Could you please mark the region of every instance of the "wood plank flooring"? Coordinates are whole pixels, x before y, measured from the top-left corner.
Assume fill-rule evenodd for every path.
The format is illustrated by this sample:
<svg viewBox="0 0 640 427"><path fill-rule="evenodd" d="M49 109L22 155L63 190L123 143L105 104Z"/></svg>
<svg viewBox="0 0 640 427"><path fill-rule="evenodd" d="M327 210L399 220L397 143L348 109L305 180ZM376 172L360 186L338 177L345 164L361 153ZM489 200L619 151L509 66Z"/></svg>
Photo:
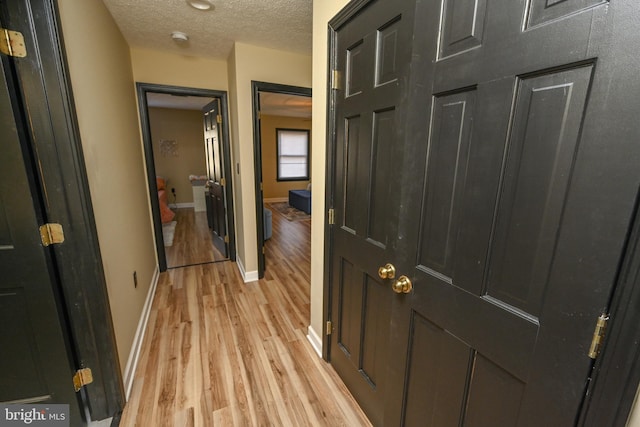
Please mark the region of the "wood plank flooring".
<svg viewBox="0 0 640 427"><path fill-rule="evenodd" d="M310 221L290 222L273 212L273 237L266 242L267 271L263 280L244 284L235 263L224 262L174 269L161 274L148 325L130 399L125 408L120 426L370 426L369 422L331 366L318 357L305 337L309 318Z"/></svg>
<svg viewBox="0 0 640 427"><path fill-rule="evenodd" d="M226 259L213 245L207 223L206 212L195 212L193 208L179 208L173 210L177 213L174 219L177 223L175 231L173 245L165 248L165 252L168 268L172 268L184 266L218 261Z"/></svg>

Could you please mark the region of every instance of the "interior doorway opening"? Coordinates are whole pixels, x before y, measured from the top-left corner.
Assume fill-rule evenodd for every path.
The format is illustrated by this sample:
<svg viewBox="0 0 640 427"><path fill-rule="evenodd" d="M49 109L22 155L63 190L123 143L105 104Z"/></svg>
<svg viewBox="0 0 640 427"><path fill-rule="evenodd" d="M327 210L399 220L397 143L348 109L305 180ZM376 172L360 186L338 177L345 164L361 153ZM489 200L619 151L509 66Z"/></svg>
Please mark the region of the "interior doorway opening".
<svg viewBox="0 0 640 427"><path fill-rule="evenodd" d="M252 86L254 130L254 156L258 266L259 278L263 278L266 267L266 254L265 243L273 234L272 220L273 210L277 209L292 221L309 219L311 202L311 143L310 137L311 121L311 89L307 88L263 82L253 81ZM300 191L299 203L290 204L289 195L290 191Z"/></svg>
<svg viewBox="0 0 640 427"><path fill-rule="evenodd" d="M233 218L233 207L227 93L222 91L138 83L137 87L150 201L152 212L157 255L160 270L235 259L235 238Z"/></svg>

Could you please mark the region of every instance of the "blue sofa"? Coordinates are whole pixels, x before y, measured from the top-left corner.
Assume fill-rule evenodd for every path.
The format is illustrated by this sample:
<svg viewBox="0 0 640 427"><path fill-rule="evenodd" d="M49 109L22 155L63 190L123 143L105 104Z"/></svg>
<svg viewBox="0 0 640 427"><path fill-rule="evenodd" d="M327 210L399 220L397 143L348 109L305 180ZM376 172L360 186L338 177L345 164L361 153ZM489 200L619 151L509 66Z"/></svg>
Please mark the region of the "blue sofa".
<svg viewBox="0 0 640 427"><path fill-rule="evenodd" d="M311 192L307 190L289 190L289 205L308 214L311 214Z"/></svg>

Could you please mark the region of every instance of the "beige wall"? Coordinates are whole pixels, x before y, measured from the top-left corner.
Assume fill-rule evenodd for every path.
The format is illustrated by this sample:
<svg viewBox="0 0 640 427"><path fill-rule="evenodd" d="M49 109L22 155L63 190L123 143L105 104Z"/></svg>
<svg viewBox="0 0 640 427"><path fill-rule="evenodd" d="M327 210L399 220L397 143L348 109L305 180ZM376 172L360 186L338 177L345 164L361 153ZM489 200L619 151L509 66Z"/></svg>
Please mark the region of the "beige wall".
<svg viewBox="0 0 640 427"><path fill-rule="evenodd" d="M229 79L229 106L230 116L232 117L230 129L231 139L233 186L234 192L233 198L234 208L234 219L236 238L236 254L243 254L245 253L245 240L239 237L244 235L244 224L242 220L243 216L242 213L244 209L242 198L240 197L242 185L242 177L240 169L240 162L237 157L236 136L239 132L238 121L234 119L238 116L238 104L236 62L235 47L231 52L227 62L227 67ZM237 255L237 261L242 264L242 257Z"/></svg>
<svg viewBox="0 0 640 427"><path fill-rule="evenodd" d="M228 87L227 65L225 60L188 56L137 48L130 49L134 80L138 82L159 84L226 91Z"/></svg>
<svg viewBox="0 0 640 427"><path fill-rule="evenodd" d="M306 189L307 185L310 181L277 181L277 145L276 128L310 130L312 123L310 119L265 115L261 115L261 138L262 160L263 195L264 199L288 197L288 191L294 189ZM312 147L312 141L310 137L310 147Z"/></svg>
<svg viewBox="0 0 640 427"><path fill-rule="evenodd" d="M87 1L59 0L62 30L77 113L82 144L112 313L121 368L125 368L143 306L156 266L156 259L141 144L129 48L102 1L94 0ZM138 286L134 289L133 274L136 270L138 277Z"/></svg>
<svg viewBox="0 0 640 427"><path fill-rule="evenodd" d="M343 7L347 4L348 0L313 1L313 99L312 112L313 116L312 137L314 144L312 149L313 169L311 180L314 194L325 194L326 142L327 99L326 94L327 83L328 49L327 37L328 21ZM322 325L323 289L324 237L324 221L313 220L312 224L311 237L311 320L310 325L321 338L323 329ZM324 197L313 197L312 202L312 218L326 218Z"/></svg>
<svg viewBox="0 0 640 427"><path fill-rule="evenodd" d="M193 203L192 185L188 179L189 175L206 175L204 144L203 119L201 111L160 108L149 108L149 116L153 149L154 161L157 176L161 176L167 180L168 199L169 203L174 203L174 198L169 189L176 188L176 203ZM161 151L160 140L173 140L177 142L176 156Z"/></svg>
<svg viewBox="0 0 640 427"><path fill-rule="evenodd" d="M235 162L239 164L240 175L236 172L234 184L234 203L236 208L237 240L237 254L246 272L257 272L257 233L255 211L252 103L251 80L305 87L311 87L311 57L298 54L253 46L236 42L228 60L231 101L232 106L231 113L235 120L232 124L232 149Z"/></svg>

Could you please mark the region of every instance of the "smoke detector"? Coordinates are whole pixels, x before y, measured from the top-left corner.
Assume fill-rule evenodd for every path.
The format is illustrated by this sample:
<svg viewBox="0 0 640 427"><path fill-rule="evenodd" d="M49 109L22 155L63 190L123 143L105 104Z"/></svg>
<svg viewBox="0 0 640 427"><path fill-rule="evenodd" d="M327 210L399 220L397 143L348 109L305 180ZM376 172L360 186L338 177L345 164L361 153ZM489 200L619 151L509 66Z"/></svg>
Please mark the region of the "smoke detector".
<svg viewBox="0 0 640 427"><path fill-rule="evenodd" d="M179 31L173 31L171 34L171 38L175 41L179 43L184 43L188 42L189 38L189 37L186 33Z"/></svg>

